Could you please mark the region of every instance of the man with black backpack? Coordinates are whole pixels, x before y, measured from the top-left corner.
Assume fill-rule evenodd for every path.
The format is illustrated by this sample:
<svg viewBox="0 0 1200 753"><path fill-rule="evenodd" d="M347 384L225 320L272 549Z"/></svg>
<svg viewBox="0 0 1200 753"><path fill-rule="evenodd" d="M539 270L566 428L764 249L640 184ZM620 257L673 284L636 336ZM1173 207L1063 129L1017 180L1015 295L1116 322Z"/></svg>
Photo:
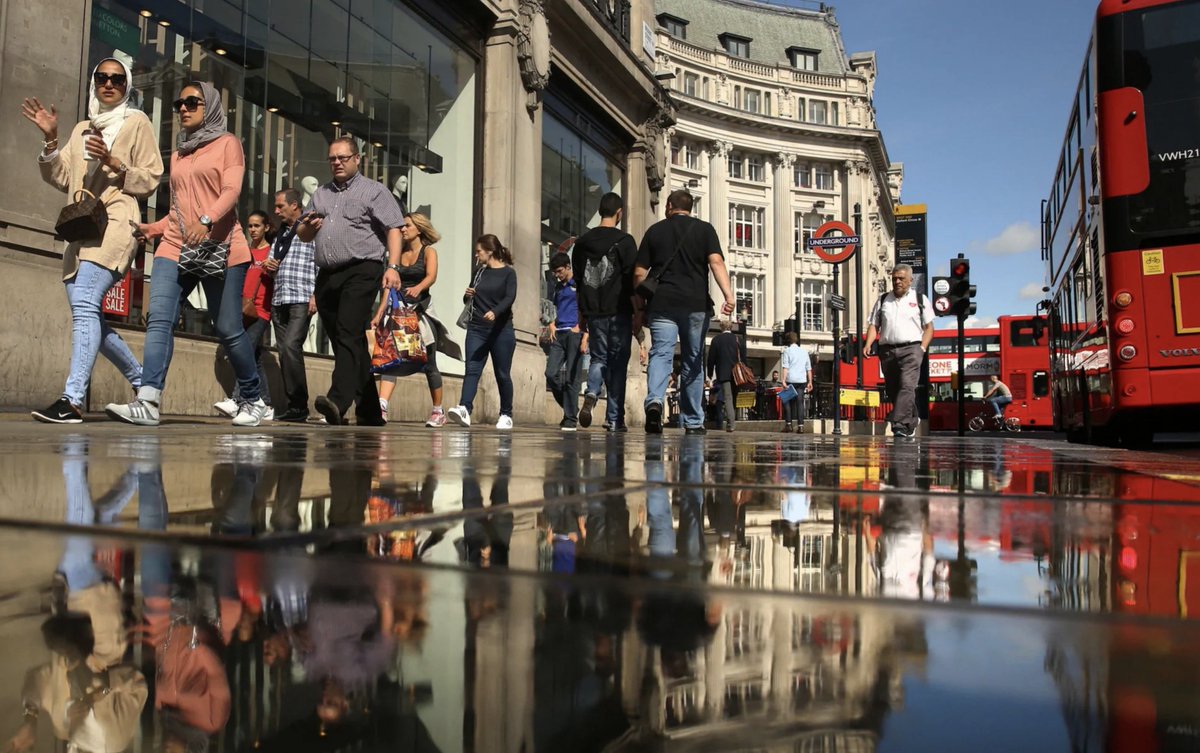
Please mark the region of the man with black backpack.
<svg viewBox="0 0 1200 753"><path fill-rule="evenodd" d="M572 253L572 266L575 271L578 308L582 325L589 338L590 364L584 403L578 415L578 426L586 428L592 424L592 414L602 387L607 389L606 424L611 432L626 431L624 400L631 346L634 309L633 273L638 249L633 237L620 228L623 211L623 200L617 193L607 193L601 198L599 206L600 224L577 238Z"/></svg>
<svg viewBox="0 0 1200 753"><path fill-rule="evenodd" d="M680 346L680 370L681 424L688 434L704 434L703 394L705 337L713 311L713 303L708 294L710 272L724 297L721 313L727 316L734 312L735 300L719 239L713 225L691 216L693 197L685 188L672 191L667 200L666 218L648 228L639 249L634 278L637 292L646 300L646 317L652 341L647 373L646 432L662 433L663 402L672 370L676 341Z"/></svg>
<svg viewBox="0 0 1200 753"><path fill-rule="evenodd" d="M898 264L891 273L893 290L879 297L870 314L870 324L866 335L865 348L869 354L877 339L880 367L884 376L888 398L894 405L890 418L893 434L900 437L913 437L920 420L916 407L915 391L924 358L934 334L933 322L934 313L926 296L912 289L912 268L906 264Z"/></svg>

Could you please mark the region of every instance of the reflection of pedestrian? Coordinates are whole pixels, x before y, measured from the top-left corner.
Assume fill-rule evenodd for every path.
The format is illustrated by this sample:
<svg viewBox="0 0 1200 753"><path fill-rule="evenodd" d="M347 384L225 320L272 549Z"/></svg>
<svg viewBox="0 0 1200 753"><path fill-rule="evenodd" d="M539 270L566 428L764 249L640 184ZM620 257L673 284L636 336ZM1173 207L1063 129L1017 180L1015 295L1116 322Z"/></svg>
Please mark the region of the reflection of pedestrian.
<svg viewBox="0 0 1200 753"><path fill-rule="evenodd" d="M647 433L661 433L664 401L674 358L676 342L680 343L682 414L682 425L691 433L703 434L704 339L712 313L712 304L707 292L710 271L724 295L723 314L728 315L734 311L734 298L719 239L712 225L691 216L694 198L682 188L671 193L667 201L666 218L651 227L642 239L635 270L635 282L639 284L648 279L658 280L656 292L646 304L646 316L652 340L648 370L647 396L645 402Z"/></svg>
<svg viewBox="0 0 1200 753"><path fill-rule="evenodd" d="M917 412L915 391L923 360L933 336L933 311L926 297L912 289L912 267L900 263L892 271L893 290L879 297L872 310L865 345L868 353L878 338L880 367L884 374L888 399L894 404L890 419L895 436L912 437L921 420Z"/></svg>
<svg viewBox="0 0 1200 753"><path fill-rule="evenodd" d="M787 345L781 356L782 380L784 384L793 388L797 396L783 405L785 421L783 431L787 433L793 431L793 421L795 421L795 432L803 433L806 410L805 411L805 400L813 388L811 359L807 351L799 346L796 333L788 332L785 338Z"/></svg>
<svg viewBox="0 0 1200 753"><path fill-rule="evenodd" d="M81 188L91 191L104 206L109 219L102 239L69 243L63 255L63 278L72 315L72 352L69 374L61 397L48 407L31 414L39 421L54 423L81 423L80 411L98 353L114 364L136 390L141 386L142 367L118 333L101 316L102 303L108 290L123 278L138 248L128 223L141 219L139 201L157 190L163 167L154 129L148 118L129 101L133 83L126 65L110 57L97 64L89 84L88 119L76 125L60 150L57 113L53 105L47 111L36 98L24 100L22 114L41 130L46 139L38 161L44 181L74 197ZM85 141L84 131L91 126L94 134Z"/></svg>

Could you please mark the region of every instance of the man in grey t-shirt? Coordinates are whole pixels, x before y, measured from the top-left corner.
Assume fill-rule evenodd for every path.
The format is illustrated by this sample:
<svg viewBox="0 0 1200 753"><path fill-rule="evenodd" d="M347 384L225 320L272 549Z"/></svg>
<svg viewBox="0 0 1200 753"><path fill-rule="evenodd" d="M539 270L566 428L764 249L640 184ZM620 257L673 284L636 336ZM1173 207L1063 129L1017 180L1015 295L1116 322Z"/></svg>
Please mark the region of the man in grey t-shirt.
<svg viewBox="0 0 1200 753"><path fill-rule="evenodd" d="M389 189L359 174L361 157L354 139L342 136L329 145L329 162L333 180L319 188L313 196L295 234L304 242L316 241L315 259L318 269L315 292L317 308L334 350L334 369L328 394L317 398L314 406L330 425L343 424L346 411L354 402L358 425L383 425L377 390L370 370L371 362L364 335L379 289L400 289L398 266L401 250L401 230L405 218Z"/></svg>

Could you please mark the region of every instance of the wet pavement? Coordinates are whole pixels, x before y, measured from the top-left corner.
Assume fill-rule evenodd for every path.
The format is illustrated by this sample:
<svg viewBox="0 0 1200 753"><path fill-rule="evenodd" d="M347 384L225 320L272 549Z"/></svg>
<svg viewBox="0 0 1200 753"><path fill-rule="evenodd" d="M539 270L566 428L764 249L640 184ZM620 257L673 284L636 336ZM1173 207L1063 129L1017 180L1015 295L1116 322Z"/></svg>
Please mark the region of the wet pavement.
<svg viewBox="0 0 1200 753"><path fill-rule="evenodd" d="M554 751L1194 750L1200 747L1200 461L1195 451L1146 453L1076 447L1044 436L890 439L752 433L698 437L519 430L278 426L238 433L216 423L173 423L152 431L103 423L50 427L0 420L0 639L4 641L0 719L22 750L149 750Z"/></svg>

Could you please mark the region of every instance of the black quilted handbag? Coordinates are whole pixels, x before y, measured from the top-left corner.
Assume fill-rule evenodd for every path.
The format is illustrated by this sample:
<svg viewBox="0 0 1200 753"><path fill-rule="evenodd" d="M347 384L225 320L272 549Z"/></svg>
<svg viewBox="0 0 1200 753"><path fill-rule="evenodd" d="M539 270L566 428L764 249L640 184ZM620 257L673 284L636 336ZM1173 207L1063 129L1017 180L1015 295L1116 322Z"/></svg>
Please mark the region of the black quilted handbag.
<svg viewBox="0 0 1200 753"><path fill-rule="evenodd" d="M108 217L105 205L88 189L79 189L74 196L75 200L60 211L55 228L58 235L69 242L77 242L98 241L102 239L108 223Z"/></svg>
<svg viewBox="0 0 1200 753"><path fill-rule="evenodd" d="M179 273L203 278L208 277L221 278L225 275L230 247L229 239L223 242L210 238L193 245L182 244L178 264ZM186 225L177 204L174 206L182 236L186 236Z"/></svg>

